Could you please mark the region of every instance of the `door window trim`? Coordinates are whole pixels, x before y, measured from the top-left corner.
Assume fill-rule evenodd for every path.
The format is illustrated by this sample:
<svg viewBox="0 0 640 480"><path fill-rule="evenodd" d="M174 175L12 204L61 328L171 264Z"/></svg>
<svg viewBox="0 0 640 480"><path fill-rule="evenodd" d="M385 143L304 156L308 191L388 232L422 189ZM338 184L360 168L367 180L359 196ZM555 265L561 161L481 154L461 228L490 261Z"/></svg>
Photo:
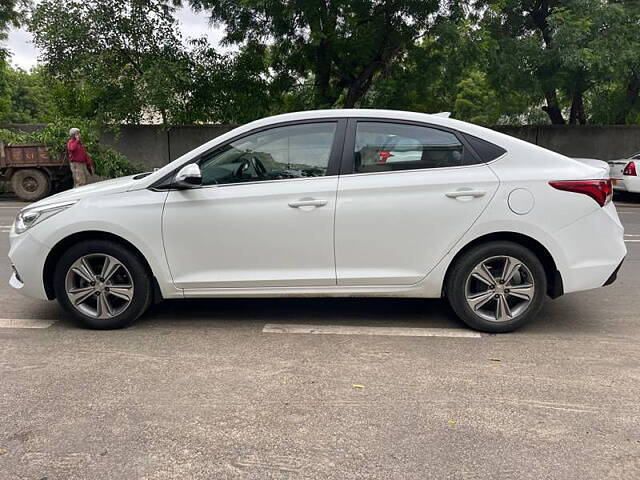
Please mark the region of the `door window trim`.
<svg viewBox="0 0 640 480"><path fill-rule="evenodd" d="M468 168L486 164L459 131L446 127L418 121L377 117L349 117L348 122L346 127L345 138L343 145L342 158L340 169L340 176L394 174L412 172L423 170L440 170L458 168ZM396 170L373 172L357 172L354 170L355 166L355 143L357 127L358 123L383 123L398 124L430 128L453 134L462 145L467 148L472 156L478 162L470 165L460 165L444 167L415 169Z"/></svg>
<svg viewBox="0 0 640 480"><path fill-rule="evenodd" d="M336 127L328 161L327 170L325 176L284 179L278 179L261 181L234 183L215 185L205 185L200 188L221 187L228 187L241 185L266 184L278 182L320 179L339 175L340 169L342 162L343 148L347 126L349 118L343 117L332 117L326 118L298 120L276 123L256 128L238 135L204 152L178 167L147 188L153 190L172 190L172 185L173 179L179 170L187 165L200 162L203 157L217 154L230 144L252 135L277 128L292 126L305 125L319 123L334 123Z"/></svg>

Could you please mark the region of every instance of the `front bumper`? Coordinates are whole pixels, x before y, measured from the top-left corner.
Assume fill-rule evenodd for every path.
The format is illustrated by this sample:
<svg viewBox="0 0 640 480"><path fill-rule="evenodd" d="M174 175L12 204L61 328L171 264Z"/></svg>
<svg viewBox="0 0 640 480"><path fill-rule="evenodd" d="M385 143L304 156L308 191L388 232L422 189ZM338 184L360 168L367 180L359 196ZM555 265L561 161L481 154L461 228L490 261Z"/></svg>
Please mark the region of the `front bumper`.
<svg viewBox="0 0 640 480"><path fill-rule="evenodd" d="M29 232L18 235L12 231L10 234L10 241L11 245L9 253L9 259L13 268L13 272L9 282L10 286L20 293L28 297L46 300L48 300L44 287L44 283L43 274L45 261L50 249L33 238Z"/></svg>

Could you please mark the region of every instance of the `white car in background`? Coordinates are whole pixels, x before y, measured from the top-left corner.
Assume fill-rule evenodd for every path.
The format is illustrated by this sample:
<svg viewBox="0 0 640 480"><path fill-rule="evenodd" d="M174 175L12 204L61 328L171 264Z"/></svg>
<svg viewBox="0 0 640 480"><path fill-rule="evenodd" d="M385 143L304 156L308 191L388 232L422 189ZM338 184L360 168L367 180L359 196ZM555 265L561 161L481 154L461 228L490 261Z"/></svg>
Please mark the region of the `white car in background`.
<svg viewBox="0 0 640 480"><path fill-rule="evenodd" d="M640 193L640 151L626 159L609 161L610 173L614 190L621 191L625 191L633 193Z"/></svg>
<svg viewBox="0 0 640 480"><path fill-rule="evenodd" d="M252 122L216 138L153 173L116 179L67 191L28 206L19 213L10 232L11 286L27 296L57 301L84 326L103 329L124 327L143 314L152 302L164 299L211 297L376 296L446 298L460 319L472 328L489 332L510 332L536 316L545 298L612 284L626 254L622 227L613 203L608 168L595 167L486 128L437 115L367 109L310 111L281 115ZM381 161L381 151L394 154L394 161Z"/></svg>

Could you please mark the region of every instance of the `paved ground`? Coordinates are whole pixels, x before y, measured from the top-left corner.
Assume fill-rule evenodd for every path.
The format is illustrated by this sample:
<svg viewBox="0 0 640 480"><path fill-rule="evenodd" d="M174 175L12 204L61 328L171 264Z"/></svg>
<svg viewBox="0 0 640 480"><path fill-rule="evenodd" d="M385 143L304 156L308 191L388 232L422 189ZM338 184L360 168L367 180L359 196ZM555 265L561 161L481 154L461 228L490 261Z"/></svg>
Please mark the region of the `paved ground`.
<svg viewBox="0 0 640 480"><path fill-rule="evenodd" d="M0 281L0 318L59 320L48 328L0 328L0 479L218 479L222 478L421 479L640 479L640 308L638 304L640 237L628 236L629 256L616 284L597 291L570 295L546 303L538 321L514 334L461 337L433 337L268 333L262 330L279 331L278 325L355 326L426 327L439 334L465 332L443 302L416 300L235 300L165 302L128 330L107 332L83 331L72 326L55 303L33 301L13 295L4 280ZM640 235L640 200L618 206L628 235ZM0 279L8 278L8 236L0 231ZM17 210L10 201L0 201L0 226L9 225Z"/></svg>

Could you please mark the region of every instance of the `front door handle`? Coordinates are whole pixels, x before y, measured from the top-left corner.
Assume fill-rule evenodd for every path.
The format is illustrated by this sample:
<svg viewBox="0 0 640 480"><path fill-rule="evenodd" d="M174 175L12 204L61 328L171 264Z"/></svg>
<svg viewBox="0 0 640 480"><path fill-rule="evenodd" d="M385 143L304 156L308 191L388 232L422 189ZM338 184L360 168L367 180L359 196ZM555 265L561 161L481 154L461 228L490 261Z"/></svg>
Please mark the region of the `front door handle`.
<svg viewBox="0 0 640 480"><path fill-rule="evenodd" d="M288 205L293 208L308 207L320 207L325 206L328 202L327 200L321 199L304 198L299 200L289 202Z"/></svg>
<svg viewBox="0 0 640 480"><path fill-rule="evenodd" d="M450 198L467 197L481 197L485 195L487 191L481 190L461 189L456 191L445 193L446 197Z"/></svg>

